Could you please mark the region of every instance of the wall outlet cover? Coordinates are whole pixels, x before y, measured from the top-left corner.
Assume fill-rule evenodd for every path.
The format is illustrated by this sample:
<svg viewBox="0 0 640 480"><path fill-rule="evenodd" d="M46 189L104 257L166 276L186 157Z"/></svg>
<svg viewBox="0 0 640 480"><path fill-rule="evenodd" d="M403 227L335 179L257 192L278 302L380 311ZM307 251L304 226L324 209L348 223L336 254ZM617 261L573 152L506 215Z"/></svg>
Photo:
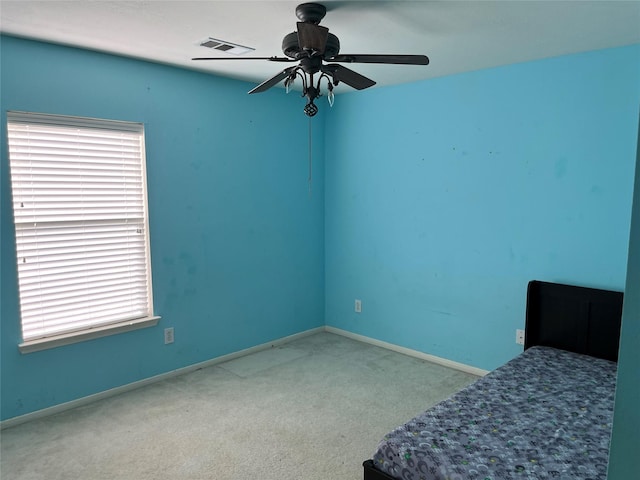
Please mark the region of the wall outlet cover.
<svg viewBox="0 0 640 480"><path fill-rule="evenodd" d="M361 313L362 309L362 304L361 300L357 299L355 301L355 312L357 313Z"/></svg>
<svg viewBox="0 0 640 480"><path fill-rule="evenodd" d="M174 331L173 327L169 327L164 329L164 343L166 344L170 344L174 342Z"/></svg>

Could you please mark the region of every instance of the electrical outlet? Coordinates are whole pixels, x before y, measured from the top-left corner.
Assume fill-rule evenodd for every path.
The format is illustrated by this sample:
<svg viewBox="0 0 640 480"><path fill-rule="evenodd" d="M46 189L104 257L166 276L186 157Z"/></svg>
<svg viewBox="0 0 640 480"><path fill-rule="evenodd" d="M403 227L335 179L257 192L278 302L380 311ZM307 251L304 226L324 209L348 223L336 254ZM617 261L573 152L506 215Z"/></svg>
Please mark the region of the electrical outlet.
<svg viewBox="0 0 640 480"><path fill-rule="evenodd" d="M164 328L164 343L166 344L170 344L174 342L174 327Z"/></svg>
<svg viewBox="0 0 640 480"><path fill-rule="evenodd" d="M355 301L355 312L357 313L361 313L362 309L362 304L361 300L357 299Z"/></svg>
<svg viewBox="0 0 640 480"><path fill-rule="evenodd" d="M520 345L524 345L525 341L525 331L521 329L517 329L516 332L516 343Z"/></svg>

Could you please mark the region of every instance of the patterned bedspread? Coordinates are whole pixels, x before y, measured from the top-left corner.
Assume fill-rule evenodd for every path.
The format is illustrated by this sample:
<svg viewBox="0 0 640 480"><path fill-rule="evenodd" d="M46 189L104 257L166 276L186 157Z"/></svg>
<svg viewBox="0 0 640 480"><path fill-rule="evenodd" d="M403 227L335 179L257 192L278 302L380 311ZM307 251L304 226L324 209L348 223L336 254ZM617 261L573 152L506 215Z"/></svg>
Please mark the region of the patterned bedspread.
<svg viewBox="0 0 640 480"><path fill-rule="evenodd" d="M533 347L496 370L388 434L381 442L373 459L376 468L398 479L409 480L535 480L606 480L609 444L613 417L614 395L617 363L546 347Z"/></svg>

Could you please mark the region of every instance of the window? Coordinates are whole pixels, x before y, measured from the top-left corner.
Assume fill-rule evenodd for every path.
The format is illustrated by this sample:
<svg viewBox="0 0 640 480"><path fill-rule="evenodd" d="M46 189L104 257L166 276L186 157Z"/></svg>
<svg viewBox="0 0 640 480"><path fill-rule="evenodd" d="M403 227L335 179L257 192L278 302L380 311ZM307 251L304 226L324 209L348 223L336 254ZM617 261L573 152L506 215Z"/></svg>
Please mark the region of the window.
<svg viewBox="0 0 640 480"><path fill-rule="evenodd" d="M20 347L23 352L41 349L158 323L152 312L152 301L143 124L21 112L7 112L9 157L16 236L17 265L23 342Z"/></svg>

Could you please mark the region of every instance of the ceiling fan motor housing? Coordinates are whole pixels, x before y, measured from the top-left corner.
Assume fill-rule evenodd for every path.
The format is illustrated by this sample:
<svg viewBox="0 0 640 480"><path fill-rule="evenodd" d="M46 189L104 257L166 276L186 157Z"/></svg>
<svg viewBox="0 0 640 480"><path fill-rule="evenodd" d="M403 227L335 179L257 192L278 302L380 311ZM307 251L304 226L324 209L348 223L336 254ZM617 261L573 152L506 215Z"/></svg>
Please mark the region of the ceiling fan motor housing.
<svg viewBox="0 0 640 480"><path fill-rule="evenodd" d="M282 52L288 57L298 60L303 57L308 56L309 53L300 48L297 32L292 32L284 37L282 44ZM340 43L338 37L328 32L327 39L324 51L322 55L323 58L330 58L335 56L339 53L340 47Z"/></svg>

